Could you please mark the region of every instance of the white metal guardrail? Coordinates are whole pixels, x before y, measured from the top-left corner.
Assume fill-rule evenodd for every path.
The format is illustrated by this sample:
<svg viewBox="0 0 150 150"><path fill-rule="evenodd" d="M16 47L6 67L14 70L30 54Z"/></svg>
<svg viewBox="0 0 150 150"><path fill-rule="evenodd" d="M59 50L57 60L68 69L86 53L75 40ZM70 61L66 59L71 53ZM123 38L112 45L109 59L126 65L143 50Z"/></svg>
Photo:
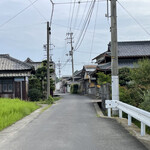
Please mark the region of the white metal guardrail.
<svg viewBox="0 0 150 150"><path fill-rule="evenodd" d="M145 125L149 126L150 128L150 112L145 111L143 110L130 105L119 101L117 100L106 100L105 103L106 107L108 110L108 117L111 117L111 108L117 108L119 111L119 117L122 118L122 112L126 112L124 113L128 114L128 125L131 126L132 122L132 117L140 121L141 123L141 135L144 136L145 134Z"/></svg>

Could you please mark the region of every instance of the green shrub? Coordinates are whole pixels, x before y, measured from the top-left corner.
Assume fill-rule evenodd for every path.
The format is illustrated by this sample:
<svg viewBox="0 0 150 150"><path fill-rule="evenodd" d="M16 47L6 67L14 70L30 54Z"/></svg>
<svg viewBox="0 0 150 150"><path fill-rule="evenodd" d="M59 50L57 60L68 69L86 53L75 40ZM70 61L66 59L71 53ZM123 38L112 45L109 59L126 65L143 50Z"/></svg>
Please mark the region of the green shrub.
<svg viewBox="0 0 150 150"><path fill-rule="evenodd" d="M130 90L125 87L120 87L119 90L120 97L120 101L124 102L131 105L135 105L135 103L134 99L131 98L131 95Z"/></svg>
<svg viewBox="0 0 150 150"><path fill-rule="evenodd" d="M107 83L111 83L111 76L109 75L104 74L103 72L98 72L100 73L97 73L98 78L97 81L99 85L106 84Z"/></svg>
<svg viewBox="0 0 150 150"><path fill-rule="evenodd" d="M143 101L140 105L141 110L142 109L150 112L150 90L146 90L148 91L145 91L143 97Z"/></svg>
<svg viewBox="0 0 150 150"><path fill-rule="evenodd" d="M54 100L52 96L50 95L48 99L46 101L47 104L53 104L54 102Z"/></svg>
<svg viewBox="0 0 150 150"><path fill-rule="evenodd" d="M36 89L30 89L28 93L28 96L31 101L39 101L42 96L42 94L40 90Z"/></svg>
<svg viewBox="0 0 150 150"><path fill-rule="evenodd" d="M40 90L41 90L41 84L40 80L35 77L31 77L33 78L29 78L29 89L35 89L33 88Z"/></svg>
<svg viewBox="0 0 150 150"><path fill-rule="evenodd" d="M72 94L77 94L79 89L79 85L77 84L73 84L72 83L71 88L70 90Z"/></svg>
<svg viewBox="0 0 150 150"><path fill-rule="evenodd" d="M148 59L144 59L139 61L138 62L138 68L132 69L131 69L130 73L131 71L131 78L137 86L141 88L142 89L148 89L146 88L150 86L150 60Z"/></svg>
<svg viewBox="0 0 150 150"><path fill-rule="evenodd" d="M130 69L125 67L120 69L119 70L119 84L122 86L128 85L126 84L130 81L131 81L130 73Z"/></svg>

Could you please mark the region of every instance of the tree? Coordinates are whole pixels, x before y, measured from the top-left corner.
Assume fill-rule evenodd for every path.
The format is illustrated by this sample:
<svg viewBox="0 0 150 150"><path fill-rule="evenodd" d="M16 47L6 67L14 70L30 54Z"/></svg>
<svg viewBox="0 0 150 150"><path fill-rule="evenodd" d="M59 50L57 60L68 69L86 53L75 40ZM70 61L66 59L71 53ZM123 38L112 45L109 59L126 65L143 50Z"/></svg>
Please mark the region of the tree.
<svg viewBox="0 0 150 150"><path fill-rule="evenodd" d="M126 84L130 81L131 81L130 73L130 69L126 67L124 68L119 69L119 84L122 86L128 85Z"/></svg>
<svg viewBox="0 0 150 150"><path fill-rule="evenodd" d="M131 78L133 81L135 85L136 86L141 89L147 90L145 89L150 88L150 60L148 59L142 59L144 60L139 60L138 63L138 67L134 69L131 70Z"/></svg>
<svg viewBox="0 0 150 150"><path fill-rule="evenodd" d="M98 78L97 81L99 85L107 83L110 83L111 81L111 79L110 75L107 75L102 72L98 72L100 73L97 73Z"/></svg>
<svg viewBox="0 0 150 150"><path fill-rule="evenodd" d="M47 61L43 61L42 63L42 67L38 68L35 73L35 76L30 79L29 82L29 89L36 89L41 91L44 97L47 90L47 66L46 68L47 64ZM50 79L50 92L52 96L53 94L54 89L55 91L55 81L52 79ZM54 71L55 70L51 68L50 71L50 73L53 73Z"/></svg>

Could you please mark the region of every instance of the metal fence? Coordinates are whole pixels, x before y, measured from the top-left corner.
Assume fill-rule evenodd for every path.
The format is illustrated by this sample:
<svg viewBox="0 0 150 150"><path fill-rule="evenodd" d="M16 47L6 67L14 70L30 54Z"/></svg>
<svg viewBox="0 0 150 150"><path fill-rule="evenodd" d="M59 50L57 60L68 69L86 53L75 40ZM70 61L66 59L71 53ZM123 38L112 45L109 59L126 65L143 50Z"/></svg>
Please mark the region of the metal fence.
<svg viewBox="0 0 150 150"><path fill-rule="evenodd" d="M136 107L130 105L119 101L117 100L106 100L106 107L108 110L108 117L111 117L111 108L117 108L119 111L119 117L122 118L122 112L126 112L124 113L128 114L128 125L131 126L132 122L132 117L140 121L141 123L141 135L144 136L145 134L145 125L149 126L150 128L150 112L145 111Z"/></svg>

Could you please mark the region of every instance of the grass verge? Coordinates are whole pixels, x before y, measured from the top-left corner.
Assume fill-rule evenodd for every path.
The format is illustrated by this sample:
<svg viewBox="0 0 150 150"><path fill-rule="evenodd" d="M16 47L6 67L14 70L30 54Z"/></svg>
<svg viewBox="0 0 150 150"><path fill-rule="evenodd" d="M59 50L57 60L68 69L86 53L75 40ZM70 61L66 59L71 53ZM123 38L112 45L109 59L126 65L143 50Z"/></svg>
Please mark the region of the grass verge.
<svg viewBox="0 0 150 150"><path fill-rule="evenodd" d="M46 110L50 107L51 107L52 104L49 104L49 105L43 108L40 113L44 112Z"/></svg>
<svg viewBox="0 0 150 150"><path fill-rule="evenodd" d="M50 96L49 98L45 100L41 100L36 103L41 104L48 104L48 105L56 103L54 102L57 101L61 99L61 97L52 97Z"/></svg>
<svg viewBox="0 0 150 150"><path fill-rule="evenodd" d="M0 130L1 130L11 125L22 118L28 115L32 112L40 107L36 103L32 102L23 101L18 99L12 99L4 98L0 98Z"/></svg>

